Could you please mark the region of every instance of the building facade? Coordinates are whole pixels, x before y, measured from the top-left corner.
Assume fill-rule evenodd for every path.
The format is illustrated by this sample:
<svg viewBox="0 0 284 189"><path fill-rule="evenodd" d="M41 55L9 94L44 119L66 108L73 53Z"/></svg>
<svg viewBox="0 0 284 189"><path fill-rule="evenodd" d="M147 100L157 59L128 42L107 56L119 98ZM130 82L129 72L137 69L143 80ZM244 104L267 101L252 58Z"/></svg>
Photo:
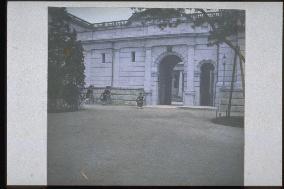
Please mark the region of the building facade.
<svg viewBox="0 0 284 189"><path fill-rule="evenodd" d="M226 111L232 78L233 79L234 88L232 104L232 111L242 115L244 108L244 97L242 88L239 58L236 59L235 78L232 77L233 66L235 53L231 48L224 44L208 46L208 37L210 29L209 25L205 24L199 27L194 27L190 19L182 18L182 21L174 27L168 27L161 29L159 26L160 22L154 20L150 22L134 21L128 20L91 24L70 14L72 20L70 24L77 32L77 39L81 40L84 48L85 64L86 87L93 85L97 91L96 94L100 94L103 88L107 86L112 86L113 97L118 103L127 104L135 104L136 95L140 92L144 92L146 105L180 104L186 106L215 106L222 114ZM238 44L243 54L245 54L245 34L241 33L237 36L232 36L231 40L234 44ZM171 21L173 25L177 22L174 17ZM209 13L214 16L219 13Z"/></svg>

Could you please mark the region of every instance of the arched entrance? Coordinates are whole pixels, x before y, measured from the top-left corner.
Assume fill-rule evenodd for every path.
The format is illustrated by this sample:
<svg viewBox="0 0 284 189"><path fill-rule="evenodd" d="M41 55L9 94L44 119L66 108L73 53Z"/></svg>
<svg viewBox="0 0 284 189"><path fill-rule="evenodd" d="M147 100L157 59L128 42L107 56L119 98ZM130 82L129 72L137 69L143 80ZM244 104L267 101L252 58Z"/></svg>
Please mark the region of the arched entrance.
<svg viewBox="0 0 284 189"><path fill-rule="evenodd" d="M209 63L205 63L201 65L200 84L200 105L203 106L213 106L214 87L214 68L213 64Z"/></svg>
<svg viewBox="0 0 284 189"><path fill-rule="evenodd" d="M159 65L159 93L158 91L159 97L159 104L164 105L168 105L172 104L173 101L181 101L182 103L183 85L183 66L181 58L175 55L168 55L162 59Z"/></svg>

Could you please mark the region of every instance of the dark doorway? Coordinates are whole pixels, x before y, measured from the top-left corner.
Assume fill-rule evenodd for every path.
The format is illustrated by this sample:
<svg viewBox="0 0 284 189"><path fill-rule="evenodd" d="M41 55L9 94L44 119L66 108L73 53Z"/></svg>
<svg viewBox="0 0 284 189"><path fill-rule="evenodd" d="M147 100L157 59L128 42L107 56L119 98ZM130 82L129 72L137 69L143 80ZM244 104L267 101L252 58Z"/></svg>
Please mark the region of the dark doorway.
<svg viewBox="0 0 284 189"><path fill-rule="evenodd" d="M178 56L172 55L168 55L170 56L166 56L160 63L159 68L159 104L164 105L170 105L172 100L172 80L173 74L172 74L174 66L177 64L182 61L181 60Z"/></svg>
<svg viewBox="0 0 284 189"><path fill-rule="evenodd" d="M214 66L210 63L206 63L201 66L200 85L200 105L203 106L213 106L214 82Z"/></svg>

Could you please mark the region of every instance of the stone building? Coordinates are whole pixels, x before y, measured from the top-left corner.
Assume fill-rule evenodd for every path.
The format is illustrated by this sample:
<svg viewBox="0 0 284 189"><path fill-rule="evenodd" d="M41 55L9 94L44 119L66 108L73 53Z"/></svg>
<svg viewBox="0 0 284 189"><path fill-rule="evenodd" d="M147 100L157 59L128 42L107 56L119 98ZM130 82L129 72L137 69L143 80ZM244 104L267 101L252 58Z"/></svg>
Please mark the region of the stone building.
<svg viewBox="0 0 284 189"><path fill-rule="evenodd" d="M134 19L100 23L89 23L75 16L70 14L71 20L70 24L77 32L78 39L82 41L84 49L85 59L85 63L86 87L92 85L96 88L94 92L97 98L106 86L112 86L113 99L114 103L121 104L135 104L135 100L139 92L143 92L145 96L145 101L146 105L180 104L186 106L215 106L222 114L227 110L228 104L229 93L231 85L234 56L234 51L225 44L218 46L208 46L209 25L205 24L199 27L193 27L193 23L187 18L180 18L182 22L175 27L168 27L161 29L158 25L160 22L154 20L147 22L138 19ZM239 115L244 113L244 98L242 90L241 75L239 63L237 63L232 104L232 111ZM232 36L231 40L234 44L238 44L243 54L245 53L245 34L242 33L237 36ZM218 16L218 12L212 12L209 16ZM172 18L171 22L175 24L177 18ZM201 16L195 13L190 16Z"/></svg>

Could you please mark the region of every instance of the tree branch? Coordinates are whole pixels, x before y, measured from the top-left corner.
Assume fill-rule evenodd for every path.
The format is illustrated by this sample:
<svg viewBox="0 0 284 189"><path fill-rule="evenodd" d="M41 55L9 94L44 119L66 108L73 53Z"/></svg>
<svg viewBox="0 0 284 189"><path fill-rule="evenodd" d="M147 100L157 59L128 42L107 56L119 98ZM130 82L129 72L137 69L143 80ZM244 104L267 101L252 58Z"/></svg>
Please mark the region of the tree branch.
<svg viewBox="0 0 284 189"><path fill-rule="evenodd" d="M225 38L222 40L237 53L243 62L245 62L245 58L240 51L240 49L233 45L233 43Z"/></svg>
<svg viewBox="0 0 284 189"><path fill-rule="evenodd" d="M245 58L237 47L233 45L233 43L227 39L226 38L224 35L221 40L220 38L216 39L220 41L220 42L224 42L225 43L237 53L243 62L245 62ZM202 13L211 27L213 33L218 33L216 32L217 30L214 24L210 18L205 10L201 9L195 9L198 11Z"/></svg>

